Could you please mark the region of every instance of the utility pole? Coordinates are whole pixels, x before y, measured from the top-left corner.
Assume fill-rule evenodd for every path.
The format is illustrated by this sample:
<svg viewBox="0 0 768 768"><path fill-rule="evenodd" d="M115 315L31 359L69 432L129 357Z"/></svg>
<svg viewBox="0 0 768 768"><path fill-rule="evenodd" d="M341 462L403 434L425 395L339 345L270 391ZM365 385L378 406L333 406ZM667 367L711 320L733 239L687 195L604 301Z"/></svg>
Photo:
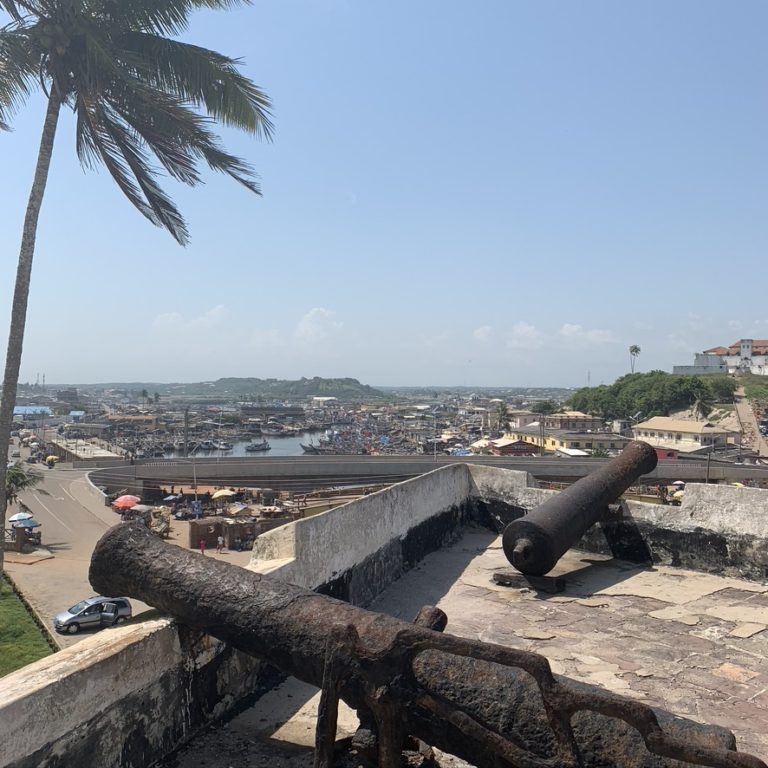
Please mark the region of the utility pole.
<svg viewBox="0 0 768 768"><path fill-rule="evenodd" d="M189 442L188 438L189 434L189 406L186 406L184 410L184 429L183 438L184 442L183 451L183 455L185 458L188 457L188 448Z"/></svg>

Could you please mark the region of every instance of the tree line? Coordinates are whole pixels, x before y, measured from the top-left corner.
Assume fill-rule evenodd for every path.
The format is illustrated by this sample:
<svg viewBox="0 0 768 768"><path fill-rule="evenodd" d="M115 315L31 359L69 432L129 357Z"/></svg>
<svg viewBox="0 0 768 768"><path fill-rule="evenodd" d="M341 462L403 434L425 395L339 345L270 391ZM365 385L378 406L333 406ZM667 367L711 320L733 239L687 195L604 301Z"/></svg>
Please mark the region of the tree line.
<svg viewBox="0 0 768 768"><path fill-rule="evenodd" d="M670 374L662 371L652 371L647 373L628 374L616 380L613 384L579 389L569 400L568 405L576 410L601 416L605 419L629 419L644 420L654 416L668 416L671 412L692 407L699 417L706 418L716 402L731 402L738 383L733 379L726 376L711 376L703 377Z"/></svg>

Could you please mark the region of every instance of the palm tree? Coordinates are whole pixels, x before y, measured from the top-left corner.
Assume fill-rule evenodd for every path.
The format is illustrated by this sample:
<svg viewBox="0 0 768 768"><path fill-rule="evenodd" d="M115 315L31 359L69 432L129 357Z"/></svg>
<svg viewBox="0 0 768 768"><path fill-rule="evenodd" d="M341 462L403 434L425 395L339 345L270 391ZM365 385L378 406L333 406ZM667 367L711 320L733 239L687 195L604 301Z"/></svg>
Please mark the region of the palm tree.
<svg viewBox="0 0 768 768"><path fill-rule="evenodd" d="M142 403L143 407L146 407L149 394L147 389L142 389L141 393Z"/></svg>
<svg viewBox="0 0 768 768"><path fill-rule="evenodd" d="M19 493L36 486L42 481L42 475L34 470L27 468L20 462L16 462L5 470L5 486L7 503L12 504L17 501Z"/></svg>
<svg viewBox="0 0 768 768"><path fill-rule="evenodd" d="M38 219L47 180L60 109L69 106L76 115L76 148L81 163L88 168L103 164L128 199L151 222L166 229L183 246L189 237L184 219L158 182L155 162L174 179L195 187L201 180L199 165L204 162L212 169L227 174L255 193L260 193L253 170L245 161L226 152L211 127L216 120L269 140L272 130L267 96L237 69L238 62L222 54L172 39L187 28L190 14L198 8L227 9L248 0L0 0L0 10L11 18L0 30L0 128L7 129L14 111L40 86L48 101L33 182L27 205L19 254L0 407L0 457L6 456L21 357ZM0 481L0 515L4 521L6 505L5 483Z"/></svg>
<svg viewBox="0 0 768 768"><path fill-rule="evenodd" d="M634 373L635 365L636 358L640 355L641 349L638 345L631 345L629 348L630 359L631 369L631 373Z"/></svg>
<svg viewBox="0 0 768 768"><path fill-rule="evenodd" d="M503 435L509 424L509 412L507 404L503 401L497 402L496 411L496 419L498 432Z"/></svg>
<svg viewBox="0 0 768 768"><path fill-rule="evenodd" d="M696 419L706 419L712 411L714 406L714 400L708 390L703 388L696 391L693 406L693 411L696 416Z"/></svg>

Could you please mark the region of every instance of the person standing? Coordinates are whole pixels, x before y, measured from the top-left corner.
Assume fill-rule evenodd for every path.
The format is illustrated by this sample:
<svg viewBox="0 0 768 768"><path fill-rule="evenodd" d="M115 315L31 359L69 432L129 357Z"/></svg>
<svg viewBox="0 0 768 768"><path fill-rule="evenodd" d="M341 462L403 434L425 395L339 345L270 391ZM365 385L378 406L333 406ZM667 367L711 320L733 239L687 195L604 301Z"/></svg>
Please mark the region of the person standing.
<svg viewBox="0 0 768 768"><path fill-rule="evenodd" d="M205 556L205 547L206 543L205 538L200 538L199 542L199 546L201 554Z"/></svg>
<svg viewBox="0 0 768 768"><path fill-rule="evenodd" d="M221 554L223 552L224 540L223 536L220 534L217 538L217 547L216 549L217 553Z"/></svg>

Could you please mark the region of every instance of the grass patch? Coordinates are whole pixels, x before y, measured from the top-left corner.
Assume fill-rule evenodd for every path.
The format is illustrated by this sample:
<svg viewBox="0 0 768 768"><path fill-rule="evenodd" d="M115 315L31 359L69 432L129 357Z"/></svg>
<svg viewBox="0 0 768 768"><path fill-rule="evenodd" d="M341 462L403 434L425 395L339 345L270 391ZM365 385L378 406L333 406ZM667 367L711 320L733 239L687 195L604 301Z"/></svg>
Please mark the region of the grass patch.
<svg viewBox="0 0 768 768"><path fill-rule="evenodd" d="M24 604L3 575L0 579L0 677L48 655L53 652L45 636Z"/></svg>
<svg viewBox="0 0 768 768"><path fill-rule="evenodd" d="M743 385L746 397L752 400L768 400L768 382L766 382L766 377L750 374L740 377L740 383Z"/></svg>

